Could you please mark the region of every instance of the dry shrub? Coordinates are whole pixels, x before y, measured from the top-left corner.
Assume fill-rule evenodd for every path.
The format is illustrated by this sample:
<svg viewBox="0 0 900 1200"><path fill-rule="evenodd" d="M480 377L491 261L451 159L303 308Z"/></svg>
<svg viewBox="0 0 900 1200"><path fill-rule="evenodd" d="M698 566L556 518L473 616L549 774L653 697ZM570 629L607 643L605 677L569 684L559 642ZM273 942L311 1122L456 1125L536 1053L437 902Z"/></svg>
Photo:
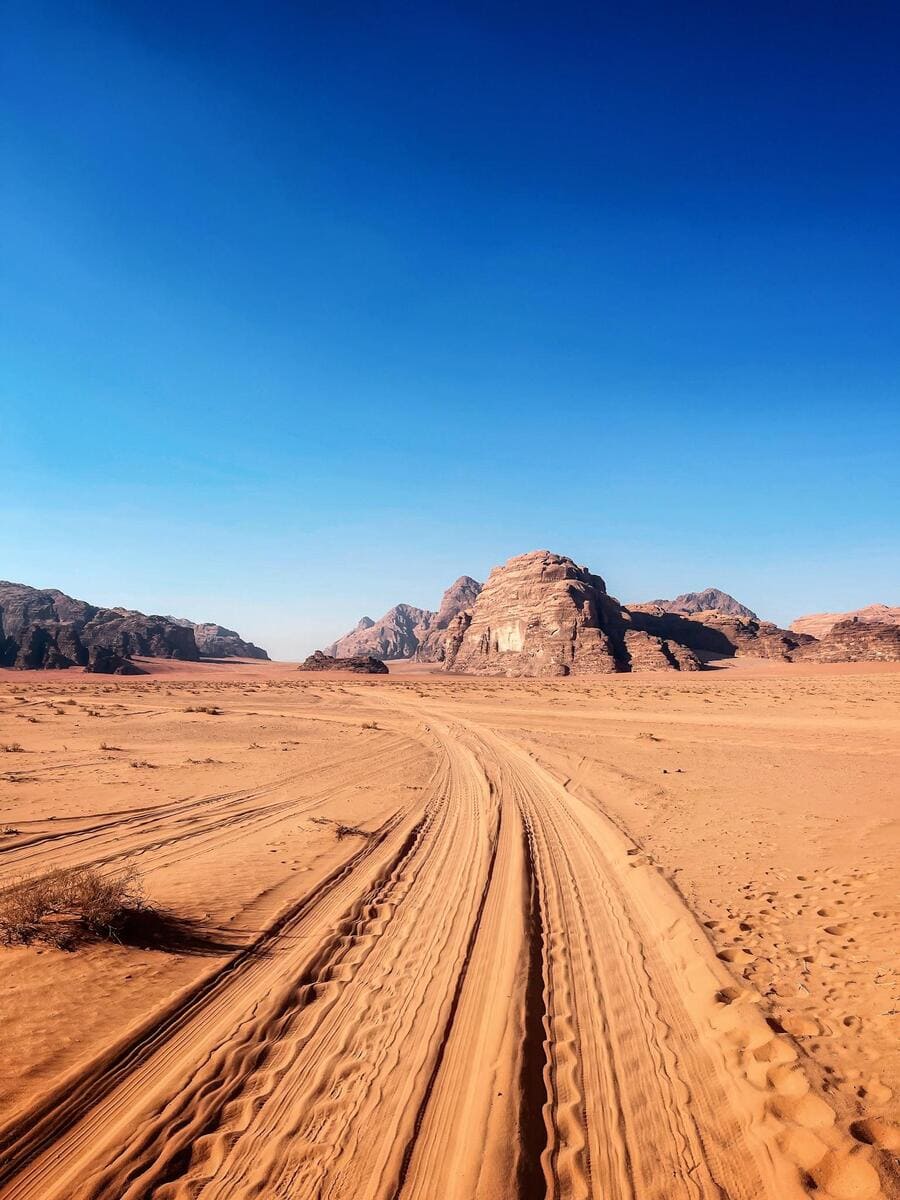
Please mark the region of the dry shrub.
<svg viewBox="0 0 900 1200"><path fill-rule="evenodd" d="M20 879L0 895L0 940L8 944L26 944L40 940L61 947L71 947L81 934L116 940L129 919L144 908L142 885L136 867L129 865L113 873L103 874L95 868L85 867L52 870L40 875Z"/></svg>
<svg viewBox="0 0 900 1200"><path fill-rule="evenodd" d="M24 748L17 742L2 744L2 750L7 753L22 752Z"/></svg>
<svg viewBox="0 0 900 1200"><path fill-rule="evenodd" d="M187 713L205 713L209 715L222 715L222 710L218 707L214 705L198 705L194 706L189 706L183 710Z"/></svg>

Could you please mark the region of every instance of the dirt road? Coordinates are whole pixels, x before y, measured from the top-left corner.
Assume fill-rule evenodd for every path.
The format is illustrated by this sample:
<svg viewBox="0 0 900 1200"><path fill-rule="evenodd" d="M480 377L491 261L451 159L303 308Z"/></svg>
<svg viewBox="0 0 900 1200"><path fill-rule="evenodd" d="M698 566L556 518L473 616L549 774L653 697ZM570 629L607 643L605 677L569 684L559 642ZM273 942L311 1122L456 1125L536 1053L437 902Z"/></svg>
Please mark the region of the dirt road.
<svg viewBox="0 0 900 1200"><path fill-rule="evenodd" d="M405 761L422 773L422 787L342 841L328 870L287 896L257 933L18 1112L0 1132L0 1196L5 1200L212 1200L250 1196L324 1200L539 1200L786 1200L815 1193L853 1199L882 1195L874 1169L834 1127L834 1111L810 1087L790 1038L766 1021L753 992L735 980L677 894L642 851L598 805L498 727L441 699L388 688L366 694L382 737L352 770L376 779L381 759L402 775ZM256 788L104 815L19 840L17 866L110 862L137 854L168 864L212 839L248 837L251 829L304 815L346 782L347 765L334 761L303 791L298 772L284 772Z"/></svg>

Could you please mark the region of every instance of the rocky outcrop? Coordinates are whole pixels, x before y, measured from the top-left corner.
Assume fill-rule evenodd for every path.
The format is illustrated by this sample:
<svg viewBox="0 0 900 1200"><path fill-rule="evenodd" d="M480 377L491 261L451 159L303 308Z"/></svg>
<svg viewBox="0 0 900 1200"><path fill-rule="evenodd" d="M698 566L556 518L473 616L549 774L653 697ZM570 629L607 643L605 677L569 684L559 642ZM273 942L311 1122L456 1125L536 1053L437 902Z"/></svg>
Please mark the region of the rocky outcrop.
<svg viewBox="0 0 900 1200"><path fill-rule="evenodd" d="M448 638L448 631L459 614L472 608L482 589L482 584L466 575L459 577L444 593L438 612L434 616L415 654L417 660L423 662L443 662L446 658Z"/></svg>
<svg viewBox="0 0 900 1200"><path fill-rule="evenodd" d="M445 670L486 675L543 676L607 673L629 669L619 604L607 594L604 581L570 559L547 551L536 551L515 558L492 571L470 612L461 613L451 624L446 645Z"/></svg>
<svg viewBox="0 0 900 1200"><path fill-rule="evenodd" d="M384 662L372 656L335 657L318 649L304 661L297 669L301 671L315 672L328 671L346 671L363 674L389 674L388 669Z"/></svg>
<svg viewBox="0 0 900 1200"><path fill-rule="evenodd" d="M630 671L635 672L675 669L686 671L694 671L702 669L702 662L694 652L686 647L640 630L626 628L624 638L627 666Z"/></svg>
<svg viewBox="0 0 900 1200"><path fill-rule="evenodd" d="M265 650L245 640L235 631L214 623L196 623L186 619L169 617L168 619L181 626L192 629L199 653L204 658L249 658L269 661L269 655Z"/></svg>
<svg viewBox="0 0 900 1200"><path fill-rule="evenodd" d="M142 675L148 673L132 661L114 652L101 647L96 647L91 651L88 663L84 667L85 671L89 673L124 675Z"/></svg>
<svg viewBox="0 0 900 1200"><path fill-rule="evenodd" d="M192 629L180 626L166 617L145 615L131 610L102 608L75 599L55 589L37 589L9 582L0 582L0 665L26 669L63 669L75 666L97 668L91 664L114 661L103 657L110 654L124 661L134 656L160 657L197 661L199 654Z"/></svg>
<svg viewBox="0 0 900 1200"><path fill-rule="evenodd" d="M821 640L815 641L811 640L797 651L793 656L795 660L826 662L855 662L900 661L900 624L891 622L881 622L854 617L835 623Z"/></svg>
<svg viewBox="0 0 900 1200"><path fill-rule="evenodd" d="M797 648L811 640L808 636L781 629L772 623L716 611L702 611L690 617L666 610L655 603L630 606L625 612L625 618L631 627L686 647L706 659L743 656L789 660Z"/></svg>
<svg viewBox="0 0 900 1200"><path fill-rule="evenodd" d="M900 607L881 604L873 604L863 608L842 613L824 613L812 614L798 618L791 623L790 629L795 632L806 634L819 639L824 638L836 624L856 619L861 622L900 625Z"/></svg>
<svg viewBox="0 0 900 1200"><path fill-rule="evenodd" d="M684 593L671 600L656 600L647 603L663 611L688 616L714 611L723 614L758 621L756 614L729 594L715 588L707 588L699 592ZM648 607L642 604L634 607Z"/></svg>

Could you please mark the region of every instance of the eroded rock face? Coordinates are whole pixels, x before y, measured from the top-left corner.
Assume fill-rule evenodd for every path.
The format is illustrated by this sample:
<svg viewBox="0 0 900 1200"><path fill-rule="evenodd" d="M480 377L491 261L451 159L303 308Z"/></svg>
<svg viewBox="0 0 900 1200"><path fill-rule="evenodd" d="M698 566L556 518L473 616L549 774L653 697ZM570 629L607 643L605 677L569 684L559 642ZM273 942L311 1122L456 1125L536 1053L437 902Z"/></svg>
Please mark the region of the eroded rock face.
<svg viewBox="0 0 900 1200"><path fill-rule="evenodd" d="M389 674L388 669L384 662L372 656L336 657L317 650L304 661L297 669L301 671L348 671L356 673L373 674Z"/></svg>
<svg viewBox="0 0 900 1200"><path fill-rule="evenodd" d="M519 556L492 571L472 608L451 621L445 645L445 668L453 671L487 675L538 676L608 673L628 668L619 603L608 596L603 580L570 559L544 550Z"/></svg>
<svg viewBox="0 0 900 1200"><path fill-rule="evenodd" d="M879 622L855 617L848 620L837 622L821 640L808 642L794 654L794 660L827 662L888 661L900 661L900 624L889 622Z"/></svg>
<svg viewBox="0 0 900 1200"><path fill-rule="evenodd" d="M651 605L663 611L688 616L714 611L723 614L758 621L758 616L752 611L729 594L717 588L707 588L699 592L684 593L671 600L657 600L635 606L641 608Z"/></svg>
<svg viewBox="0 0 900 1200"><path fill-rule="evenodd" d="M824 638L837 623L856 619L861 622L900 625L900 607L881 604L873 604L863 608L842 613L824 613L812 614L798 618L791 623L790 629L795 632L806 634L818 639Z"/></svg>
<svg viewBox="0 0 900 1200"><path fill-rule="evenodd" d="M149 616L129 610L100 608L72 598L55 589L42 590L8 582L0 582L0 665L28 669L63 669L75 666L87 667L100 650L124 659L134 656L163 657L196 661L199 656L192 629L182 627L165 617Z"/></svg>

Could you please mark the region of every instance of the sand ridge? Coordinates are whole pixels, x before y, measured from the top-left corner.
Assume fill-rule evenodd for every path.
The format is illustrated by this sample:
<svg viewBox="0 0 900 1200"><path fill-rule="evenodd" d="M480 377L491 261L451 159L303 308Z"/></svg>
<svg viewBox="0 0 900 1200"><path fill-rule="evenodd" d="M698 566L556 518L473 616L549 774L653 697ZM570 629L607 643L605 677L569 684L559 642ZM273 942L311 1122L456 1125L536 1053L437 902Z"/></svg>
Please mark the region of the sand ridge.
<svg viewBox="0 0 900 1200"><path fill-rule="evenodd" d="M900 727L900 674L888 671L825 672L808 668L577 682L454 680L406 671L384 680L298 679L276 663L205 674L199 669L118 681L7 674L0 681L0 744L22 743L0 761L0 882L53 865L138 863L152 901L190 921L195 941L175 946L90 945L71 953L27 947L1 949L12 982L0 997L4 1023L0 1189L1 1197L569 1197L860 1197L898 1194L891 1149L897 1118L895 895L896 820L891 805Z"/></svg>

